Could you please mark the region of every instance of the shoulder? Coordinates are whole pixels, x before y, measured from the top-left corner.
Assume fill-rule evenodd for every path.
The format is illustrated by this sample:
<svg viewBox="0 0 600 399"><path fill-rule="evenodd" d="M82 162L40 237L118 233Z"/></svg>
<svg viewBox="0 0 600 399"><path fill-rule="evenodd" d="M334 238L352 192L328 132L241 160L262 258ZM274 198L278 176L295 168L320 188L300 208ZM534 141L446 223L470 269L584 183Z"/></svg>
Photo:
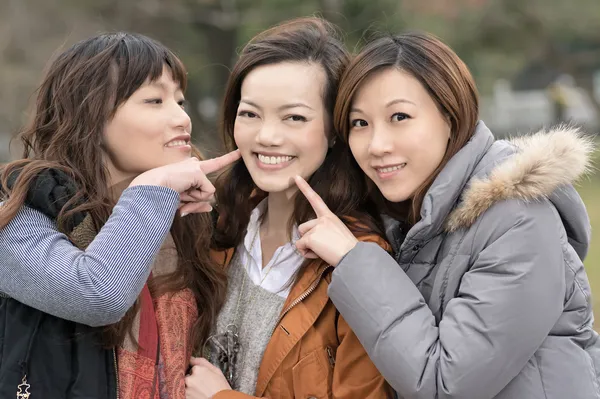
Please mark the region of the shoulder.
<svg viewBox="0 0 600 399"><path fill-rule="evenodd" d="M343 217L342 219L348 228L357 239L360 242L367 242L374 243L378 245L388 252L392 252L392 247L383 234L369 217L362 219L355 217Z"/></svg>
<svg viewBox="0 0 600 399"><path fill-rule="evenodd" d="M539 132L533 135L513 140L509 143L497 141L482 159L461 195L459 204L448 217L446 227L449 232L474 225L481 216L493 208L508 209L515 207L521 209L518 204L530 210L535 209L538 203L551 206L547 200L555 191L572 184L590 169L590 156L594 147L590 138L585 136L578 129L561 128L547 132Z"/></svg>
<svg viewBox="0 0 600 399"><path fill-rule="evenodd" d="M2 230L11 230L15 229L18 231L19 229L34 230L37 228L57 230L55 222L49 217L42 212L25 205L23 205L13 217ZM0 215L2 212L2 207L4 203L0 201Z"/></svg>
<svg viewBox="0 0 600 399"><path fill-rule="evenodd" d="M528 201L513 199L508 199L492 205L477 221L470 229L474 233L475 240L493 242L504 236L515 236L515 239L523 239L530 238L529 244L533 247L538 243L545 245L562 244L566 239L566 234L560 216L552 203L547 199L540 199Z"/></svg>

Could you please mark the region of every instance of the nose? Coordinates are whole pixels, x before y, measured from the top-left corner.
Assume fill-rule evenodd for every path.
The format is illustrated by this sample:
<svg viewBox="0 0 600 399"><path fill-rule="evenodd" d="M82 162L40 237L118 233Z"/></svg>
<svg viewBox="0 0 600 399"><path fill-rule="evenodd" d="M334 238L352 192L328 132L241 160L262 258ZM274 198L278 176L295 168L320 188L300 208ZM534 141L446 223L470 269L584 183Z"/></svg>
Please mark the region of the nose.
<svg viewBox="0 0 600 399"><path fill-rule="evenodd" d="M393 142L392 133L382 127L377 128L373 128L372 133L371 140L369 144L369 154L375 156L379 157L383 156L392 152L393 148Z"/></svg>
<svg viewBox="0 0 600 399"><path fill-rule="evenodd" d="M276 123L265 121L260 127L256 136L256 143L266 147L276 146L280 146L283 142L283 136L281 133L279 128Z"/></svg>
<svg viewBox="0 0 600 399"><path fill-rule="evenodd" d="M172 107L173 111L173 124L177 129L181 129L189 133L191 129L191 119L188 113L183 109L179 103L175 102L175 105Z"/></svg>

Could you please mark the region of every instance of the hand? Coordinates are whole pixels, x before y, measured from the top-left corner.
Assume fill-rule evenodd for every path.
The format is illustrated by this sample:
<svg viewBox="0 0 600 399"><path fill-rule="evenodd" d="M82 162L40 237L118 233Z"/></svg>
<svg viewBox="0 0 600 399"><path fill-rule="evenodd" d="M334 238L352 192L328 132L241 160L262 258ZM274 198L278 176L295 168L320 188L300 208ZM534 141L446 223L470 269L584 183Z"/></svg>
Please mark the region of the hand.
<svg viewBox="0 0 600 399"><path fill-rule="evenodd" d="M296 247L304 257L311 258L321 258L329 264L334 266L338 264L345 255L359 242L342 221L333 213L329 209L325 203L321 198L302 177L296 175L295 180L297 186L307 199L315 212L317 218L304 223L298 227L301 237L296 243Z"/></svg>
<svg viewBox="0 0 600 399"><path fill-rule="evenodd" d="M210 212L212 209L210 202L213 198L215 188L206 175L219 170L234 162L240 158L239 150L236 150L220 157L203 161L193 157L183 161L167 165L153 169L141 174L132 181L130 187L138 185L151 185L168 187L178 192L182 203L180 210L182 216L191 213Z"/></svg>
<svg viewBox="0 0 600 399"><path fill-rule="evenodd" d="M219 392L225 390L230 390L232 389L219 368L216 367L207 360L203 358L198 358L192 357L190 364L193 366L189 375L185 377L186 393L186 399L209 399Z"/></svg>

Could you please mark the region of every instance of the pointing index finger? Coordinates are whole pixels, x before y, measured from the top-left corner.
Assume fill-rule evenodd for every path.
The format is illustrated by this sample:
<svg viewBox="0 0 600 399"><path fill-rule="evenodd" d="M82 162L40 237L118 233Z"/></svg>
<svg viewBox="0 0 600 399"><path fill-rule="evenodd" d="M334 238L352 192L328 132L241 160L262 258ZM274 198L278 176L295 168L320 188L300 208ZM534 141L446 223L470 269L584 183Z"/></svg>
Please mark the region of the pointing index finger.
<svg viewBox="0 0 600 399"><path fill-rule="evenodd" d="M295 180L296 184L301 192L302 192L311 205L317 217L325 216L332 213L322 199L310 186L302 177L296 175Z"/></svg>
<svg viewBox="0 0 600 399"><path fill-rule="evenodd" d="M241 156L239 150L236 150L229 153L219 157L202 161L200 161L202 170L206 175L219 170L238 160Z"/></svg>

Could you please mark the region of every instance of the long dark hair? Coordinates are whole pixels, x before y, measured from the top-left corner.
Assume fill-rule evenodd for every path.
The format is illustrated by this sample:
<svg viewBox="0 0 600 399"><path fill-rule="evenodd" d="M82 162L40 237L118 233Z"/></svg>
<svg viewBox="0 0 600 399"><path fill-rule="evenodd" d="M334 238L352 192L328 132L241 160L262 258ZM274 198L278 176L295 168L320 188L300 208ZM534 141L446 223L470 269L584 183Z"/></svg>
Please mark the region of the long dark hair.
<svg viewBox="0 0 600 399"><path fill-rule="evenodd" d="M5 201L0 210L0 228L6 226L24 204L29 190L38 175L47 169L58 169L71 177L78 191L63 208L57 218L58 229L69 236L75 214L88 213L98 230L107 220L115 204L110 192L107 170L102 156L104 126L114 115L117 109L147 80L153 81L161 77L165 66L171 70L174 79L185 92L187 81L186 71L180 60L165 46L145 36L126 33L115 33L101 35L79 42L62 53L51 63L39 88L32 121L18 136L24 147L23 159L4 165L1 178ZM178 269L171 274L155 278L148 284L154 296L189 288L194 292L200 314L192 333L193 342L202 342L210 331L226 288L226 278L223 271L211 258L208 251L212 229L210 217L206 215L191 215L184 218L175 218L171 231L177 249ZM118 346L130 331L138 307L134 306L120 322L106 328L103 335L107 346ZM11 189L7 189L9 177L18 176Z"/></svg>
<svg viewBox="0 0 600 399"><path fill-rule="evenodd" d="M322 66L326 76L326 82L323 92L323 102L329 117L333 112L340 78L349 60L349 55L335 26L321 18L311 17L291 20L271 28L255 36L243 49L229 77L222 106L221 129L222 138L228 150L235 150L234 126L244 78L256 67L287 62L309 62ZM332 211L347 221L359 219L364 228L357 227L356 223L349 223L357 236L379 230L372 217L357 211L366 201L366 185L361 171L345 143L335 140L332 123L329 123L330 148L323 163L307 181L323 199ZM241 159L217 179L218 212L220 216L215 235L215 246L220 249L237 247L244 237L253 207L267 195L255 185L245 164ZM302 193L295 196L294 212L289 224L300 224L315 217L314 211Z"/></svg>
<svg viewBox="0 0 600 399"><path fill-rule="evenodd" d="M369 184L372 195L382 211L412 225L418 221L421 206L427 191L439 173L453 156L467 143L474 133L478 119L479 101L476 85L468 68L455 52L440 40L430 34L413 32L394 36L379 37L366 45L352 61L346 70L341 82L334 115L334 123L340 139L347 142L350 129L349 115L355 93L363 82L375 72L387 68L397 68L415 77L423 86L437 105L441 113L447 117L451 126L451 135L444 157L436 170L417 190L412 199L401 203L392 203L386 200L369 179Z"/></svg>

